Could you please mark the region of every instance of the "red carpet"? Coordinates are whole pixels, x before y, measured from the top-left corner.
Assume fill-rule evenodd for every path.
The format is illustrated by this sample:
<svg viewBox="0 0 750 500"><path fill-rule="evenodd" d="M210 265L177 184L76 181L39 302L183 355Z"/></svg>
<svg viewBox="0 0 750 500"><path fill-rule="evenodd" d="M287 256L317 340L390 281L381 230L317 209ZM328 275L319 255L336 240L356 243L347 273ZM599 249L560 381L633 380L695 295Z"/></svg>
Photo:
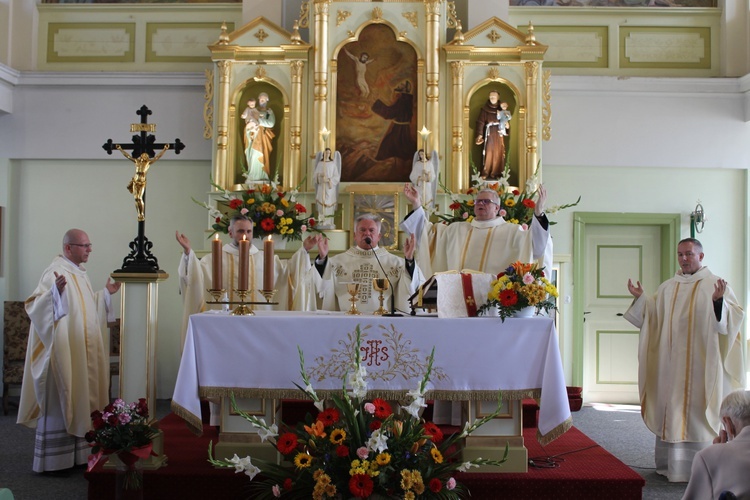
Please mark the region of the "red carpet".
<svg viewBox="0 0 750 500"><path fill-rule="evenodd" d="M645 480L574 427L542 450L535 438L536 428L525 428L524 435L530 458L559 455L559 467L539 469L530 467L527 474L506 473L460 474L456 478L467 485L474 499L563 499L604 498L611 500L641 499ZM226 469L214 469L207 461L208 441L217 441L217 432L209 426L204 426L204 435L198 438L190 432L180 417L170 414L160 421L165 435L164 451L168 458L168 465L158 470L144 472L145 500L178 498L190 500L219 498L231 500L248 498L248 476ZM89 480L88 498L94 500L114 498L115 479L114 470L106 470L100 465L90 473L84 475Z"/></svg>

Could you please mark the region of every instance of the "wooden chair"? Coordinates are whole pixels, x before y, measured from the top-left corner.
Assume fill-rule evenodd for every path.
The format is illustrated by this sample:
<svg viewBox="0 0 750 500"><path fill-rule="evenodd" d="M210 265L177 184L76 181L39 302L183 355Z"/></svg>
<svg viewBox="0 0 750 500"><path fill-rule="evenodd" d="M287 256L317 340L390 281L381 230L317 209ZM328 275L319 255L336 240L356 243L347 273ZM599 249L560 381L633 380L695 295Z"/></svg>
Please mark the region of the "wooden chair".
<svg viewBox="0 0 750 500"><path fill-rule="evenodd" d="M119 375L120 357L120 318L116 318L115 321L106 323L109 329L110 341L109 343L110 347L109 351L110 361L109 394L110 398L112 397L112 378ZM115 396L119 398L119 393Z"/></svg>
<svg viewBox="0 0 750 500"><path fill-rule="evenodd" d="M25 310L23 301L4 301L4 339L3 362L3 393L2 398L4 415L8 415L9 395L10 384L21 385L22 381L30 326L30 320Z"/></svg>

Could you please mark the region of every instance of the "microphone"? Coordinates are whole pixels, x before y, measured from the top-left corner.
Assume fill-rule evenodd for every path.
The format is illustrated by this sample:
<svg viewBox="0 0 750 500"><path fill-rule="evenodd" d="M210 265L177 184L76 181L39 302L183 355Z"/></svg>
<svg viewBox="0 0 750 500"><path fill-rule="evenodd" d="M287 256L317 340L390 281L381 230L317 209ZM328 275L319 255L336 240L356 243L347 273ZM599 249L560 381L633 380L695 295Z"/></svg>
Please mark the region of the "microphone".
<svg viewBox="0 0 750 500"><path fill-rule="evenodd" d="M382 316L388 317L399 317L404 315L396 312L395 303L395 290L391 281L384 269L372 245L372 241L370 237L365 237L363 241L369 246L373 253L380 268L389 284L391 292L390 302L391 306L391 312Z"/></svg>

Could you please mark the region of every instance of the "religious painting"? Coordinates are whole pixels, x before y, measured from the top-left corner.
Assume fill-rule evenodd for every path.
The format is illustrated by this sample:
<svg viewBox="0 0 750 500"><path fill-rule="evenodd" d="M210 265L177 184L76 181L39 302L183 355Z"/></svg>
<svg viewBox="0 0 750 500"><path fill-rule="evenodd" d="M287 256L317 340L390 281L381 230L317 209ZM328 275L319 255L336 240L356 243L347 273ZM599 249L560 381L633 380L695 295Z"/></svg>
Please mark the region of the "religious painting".
<svg viewBox="0 0 750 500"><path fill-rule="evenodd" d="M408 182L413 157L417 147L416 135L417 105L417 55L413 47L406 43L397 41L393 32L389 27L381 24L373 24L363 29L357 41L346 44L338 53L336 105L336 147L342 157L342 182Z"/></svg>
<svg viewBox="0 0 750 500"><path fill-rule="evenodd" d="M398 246L398 222L397 218L399 194L392 186L369 186L360 188L359 186L350 186L349 190L351 221L351 241L354 241L354 223L357 217L364 214L375 215L381 221L381 232L379 246L391 250L396 250Z"/></svg>
<svg viewBox="0 0 750 500"><path fill-rule="evenodd" d="M520 147L522 136L517 123L516 113L518 106L516 96L508 86L500 83L493 82L478 89L470 99L469 130L470 158L471 174L477 174L488 180L499 179L506 164L510 166L511 175L508 183L515 186L519 186L519 163L522 152Z"/></svg>
<svg viewBox="0 0 750 500"><path fill-rule="evenodd" d="M236 106L236 124L237 136L234 151L234 161L236 165L242 165L242 169L236 169L234 183L241 184L248 182L266 182L278 176L283 185L283 153L278 148L283 144L282 123L284 112L283 96L277 88L265 82L250 83L240 94Z"/></svg>

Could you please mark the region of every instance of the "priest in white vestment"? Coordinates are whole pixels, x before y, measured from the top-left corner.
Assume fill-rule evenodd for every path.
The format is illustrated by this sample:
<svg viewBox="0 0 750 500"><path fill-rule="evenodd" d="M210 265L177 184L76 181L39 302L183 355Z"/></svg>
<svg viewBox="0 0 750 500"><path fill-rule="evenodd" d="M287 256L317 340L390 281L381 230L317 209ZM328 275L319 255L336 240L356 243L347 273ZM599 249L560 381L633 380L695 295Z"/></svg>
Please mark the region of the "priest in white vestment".
<svg viewBox="0 0 750 500"><path fill-rule="evenodd" d="M544 186L539 185L539 195L530 227L526 230L519 225L508 223L500 215L500 200L497 192L490 188L480 190L475 199L474 218L471 222L455 222L451 224L432 224L427 218L418 189L411 183L404 186L404 194L414 208L401 224L401 228L417 238L416 261L428 277L438 272L470 270L497 275L516 261L527 263L541 260L546 270L552 269L552 244L549 232L549 222L544 212L547 194ZM448 403L436 400L432 420L437 424L463 425L464 419L461 410L461 402Z"/></svg>
<svg viewBox="0 0 750 500"><path fill-rule="evenodd" d="M635 299L624 318L640 329L639 354L639 389L642 415L646 425L656 436L655 458L657 471L673 482L688 482L693 457L699 450L709 446L720 430L720 406L724 397L734 389L744 388L745 376L741 328L744 312L726 281L712 274L702 263L704 255L701 242L689 237L678 244L678 262L681 268L674 277L661 284L653 297L645 294L639 281L635 286L630 279L627 287Z"/></svg>
<svg viewBox="0 0 750 500"><path fill-rule="evenodd" d="M274 259L274 287L277 291L273 300L279 304L273 308L280 310L309 310L315 308L310 302L315 300L314 287L310 274L314 272L310 263L308 251L314 248L322 238L320 234L305 239L301 248L287 261L283 261L275 254ZM176 238L184 252L178 268L179 281L184 307L181 349L184 345L189 316L209 309L207 302L215 300L206 290L212 287L212 277L213 257L210 252L199 260L192 249L189 239L183 234L176 232ZM229 234L233 241L222 246L222 283L230 302L239 301L239 297L236 293L239 267L239 242L244 238L252 242L253 222L245 216L239 215L230 219ZM262 294L264 270L264 252L251 244L249 264L249 288L253 288L253 295L247 295L245 300L249 302L266 302ZM214 304L213 308L218 310L219 306Z"/></svg>
<svg viewBox="0 0 750 500"><path fill-rule="evenodd" d="M493 274L499 274L515 261L532 262L543 258L546 271L551 269L552 245L549 233L549 222L544 212L547 194L544 186L539 186L539 197L534 209L535 214L529 228L525 230L519 225L508 223L500 216L500 199L493 189L483 189L477 194L474 207L474 219L470 222L457 222L450 224L432 224L427 218L418 189L411 184L406 184L403 192L414 208L401 224L402 229L417 236L416 262L427 276L443 271L468 269Z"/></svg>
<svg viewBox="0 0 750 500"><path fill-rule="evenodd" d="M424 280L424 276L413 260L415 241L413 236L406 240L404 248L404 258L399 257L378 246L380 238L381 222L377 217L369 214L358 216L355 222L354 240L355 245L345 252L328 258L328 245L325 239L319 243L319 255L314 264L323 280L318 280L318 291L323 300L322 309L334 311L347 311L351 306L347 283L360 283L357 308L361 313L372 313L380 307L379 294L373 287L373 278L388 278L393 287L384 292L384 308L390 311L391 293L396 292L393 298L395 308L403 312L409 310L408 299Z"/></svg>
<svg viewBox="0 0 750 500"><path fill-rule="evenodd" d="M104 337L111 295L119 290L120 284L107 281L104 291L94 292L83 264L88 261L92 248L88 235L80 229L70 229L63 238L63 255L57 256L43 274L35 291L26 301L25 307L31 321L17 423L36 429L33 471L38 472L58 471L86 464L91 448L83 437L92 427L90 415L95 410L102 410L109 402L109 372L108 339Z"/></svg>

